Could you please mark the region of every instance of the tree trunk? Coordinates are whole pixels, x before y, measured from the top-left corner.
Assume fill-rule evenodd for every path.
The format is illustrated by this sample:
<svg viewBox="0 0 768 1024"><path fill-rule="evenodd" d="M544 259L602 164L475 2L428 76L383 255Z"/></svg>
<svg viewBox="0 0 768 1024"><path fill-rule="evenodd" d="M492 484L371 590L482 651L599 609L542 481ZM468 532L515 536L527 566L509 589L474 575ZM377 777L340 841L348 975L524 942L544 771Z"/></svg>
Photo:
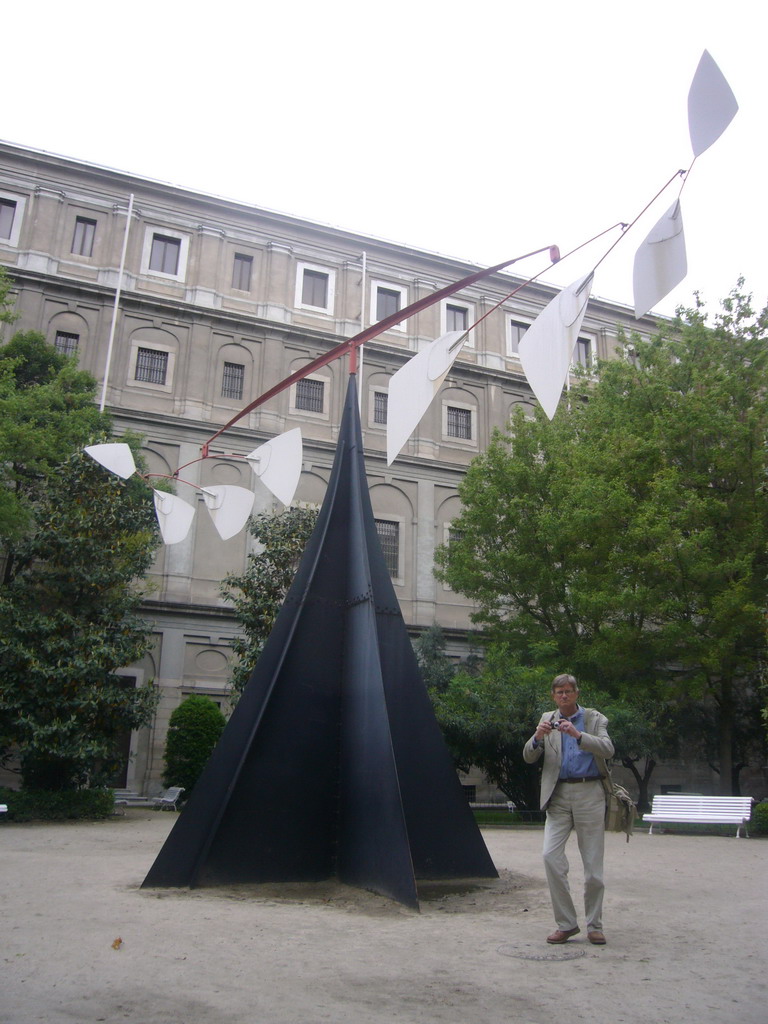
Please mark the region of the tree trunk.
<svg viewBox="0 0 768 1024"><path fill-rule="evenodd" d="M622 758L622 765L631 771L635 779L638 790L638 798L637 803L638 813L642 814L650 810L651 804L648 795L650 780L653 771L656 766L656 762L651 758L646 758L642 775L636 768L636 762L628 758Z"/></svg>
<svg viewBox="0 0 768 1024"><path fill-rule="evenodd" d="M733 687L731 678L720 679L720 690L718 702L718 746L720 770L719 775L719 791L721 795L733 795L733 748L734 714Z"/></svg>

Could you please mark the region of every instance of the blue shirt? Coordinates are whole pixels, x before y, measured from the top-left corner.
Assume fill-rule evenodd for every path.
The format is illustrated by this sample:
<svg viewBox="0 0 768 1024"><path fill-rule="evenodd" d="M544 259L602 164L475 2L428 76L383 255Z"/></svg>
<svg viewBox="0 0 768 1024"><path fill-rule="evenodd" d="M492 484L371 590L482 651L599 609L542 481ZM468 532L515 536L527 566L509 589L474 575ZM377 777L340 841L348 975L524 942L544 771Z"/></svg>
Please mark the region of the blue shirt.
<svg viewBox="0 0 768 1024"><path fill-rule="evenodd" d="M561 733L562 751L562 761L559 775L560 779L569 778L593 777L598 778L600 774L594 758L592 754L582 750L576 739L565 733ZM575 714L568 719L582 733L584 729L584 709L578 706Z"/></svg>

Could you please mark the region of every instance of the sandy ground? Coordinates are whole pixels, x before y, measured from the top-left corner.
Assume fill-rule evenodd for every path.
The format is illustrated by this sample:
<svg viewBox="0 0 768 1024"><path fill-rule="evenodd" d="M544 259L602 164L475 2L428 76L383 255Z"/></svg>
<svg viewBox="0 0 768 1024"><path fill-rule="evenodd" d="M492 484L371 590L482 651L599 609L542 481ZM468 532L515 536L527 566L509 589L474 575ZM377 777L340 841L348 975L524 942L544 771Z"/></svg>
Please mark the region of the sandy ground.
<svg viewBox="0 0 768 1024"><path fill-rule="evenodd" d="M583 933L561 948L544 943L553 925L540 857L542 830L488 830L483 834L502 877L478 886L433 886L426 890L418 913L371 894L340 886L243 887L212 890L141 890L139 886L176 817L173 813L134 810L104 823L0 825L2 925L0 932L0 1020L5 1024L92 1024L96 1022L147 1024L385 1024L424 1024L589 1022L763 1024L768 1020L768 947L766 943L768 840L639 833L627 845L620 834L607 836L606 947L591 947ZM571 839L573 889L581 888L580 861Z"/></svg>

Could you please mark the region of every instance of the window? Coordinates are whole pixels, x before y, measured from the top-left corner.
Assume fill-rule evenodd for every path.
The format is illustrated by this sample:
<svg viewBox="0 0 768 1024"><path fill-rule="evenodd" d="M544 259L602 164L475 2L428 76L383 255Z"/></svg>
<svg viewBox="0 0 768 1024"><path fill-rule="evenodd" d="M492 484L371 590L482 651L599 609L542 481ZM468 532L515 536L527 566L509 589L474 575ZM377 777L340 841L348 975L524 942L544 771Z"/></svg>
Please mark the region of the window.
<svg viewBox="0 0 768 1024"><path fill-rule="evenodd" d="M370 310L369 314L371 323L378 323L383 319L404 309L408 304L408 289L389 282L370 280ZM406 328L402 322L389 328L391 330L404 332Z"/></svg>
<svg viewBox="0 0 768 1024"><path fill-rule="evenodd" d="M583 367L590 368L592 361L592 348L590 339L582 337L577 338L574 355L576 362Z"/></svg>
<svg viewBox="0 0 768 1024"><path fill-rule="evenodd" d="M54 341L54 347L58 353L69 356L77 352L79 341L79 335L75 333L71 333L57 330Z"/></svg>
<svg viewBox="0 0 768 1024"><path fill-rule="evenodd" d="M469 311L467 307L448 304L446 306L446 332L453 331L466 331L469 325Z"/></svg>
<svg viewBox="0 0 768 1024"><path fill-rule="evenodd" d="M10 240L13 234L13 230L17 207L17 203L8 199L0 198L0 238Z"/></svg>
<svg viewBox="0 0 768 1024"><path fill-rule="evenodd" d="M168 353L161 351L139 347L137 354L135 377L135 381L164 385L166 381L168 362Z"/></svg>
<svg viewBox="0 0 768 1024"><path fill-rule="evenodd" d="M373 394L373 424L387 425L388 405L388 393L376 390Z"/></svg>
<svg viewBox="0 0 768 1024"><path fill-rule="evenodd" d="M511 319L507 323L507 351L509 355L517 355L519 351L519 346L523 336L527 330L530 324Z"/></svg>
<svg viewBox="0 0 768 1024"><path fill-rule="evenodd" d="M328 274L304 268L303 274L302 293L302 305L306 305L324 309L328 307Z"/></svg>
<svg viewBox="0 0 768 1024"><path fill-rule="evenodd" d="M391 577L395 578L399 577L399 522L375 519L375 524L384 557L385 563Z"/></svg>
<svg viewBox="0 0 768 1024"><path fill-rule="evenodd" d="M383 287L378 287L376 293L376 318L377 322L399 311L401 307L401 294L399 291Z"/></svg>
<svg viewBox="0 0 768 1024"><path fill-rule="evenodd" d="M76 219L71 251L73 254L87 257L92 257L96 225L97 221L78 216Z"/></svg>
<svg viewBox="0 0 768 1024"><path fill-rule="evenodd" d="M476 785L466 784L462 784L462 789L466 799L470 803L476 803Z"/></svg>
<svg viewBox="0 0 768 1024"><path fill-rule="evenodd" d="M468 408L464 408L452 406L447 406L446 415L446 436L466 440L472 440L472 410Z"/></svg>
<svg viewBox="0 0 768 1024"><path fill-rule="evenodd" d="M26 201L26 198L10 193L0 192L0 240L11 246L18 246Z"/></svg>
<svg viewBox="0 0 768 1024"><path fill-rule="evenodd" d="M153 271L174 276L178 274L179 268L181 245L180 239L159 234L153 234L149 262L149 269Z"/></svg>
<svg viewBox="0 0 768 1024"><path fill-rule="evenodd" d="M232 281L232 288L237 290L246 291L250 291L251 287L252 268L253 262L252 257L244 254L236 253L234 257Z"/></svg>
<svg viewBox="0 0 768 1024"><path fill-rule="evenodd" d="M297 265L295 288L294 303L296 307L329 314L333 312L335 297L335 271L322 266L300 262Z"/></svg>
<svg viewBox="0 0 768 1024"><path fill-rule="evenodd" d="M449 546L453 544L458 544L464 539L465 531L449 527L448 530L447 542Z"/></svg>
<svg viewBox="0 0 768 1024"><path fill-rule="evenodd" d="M158 231L149 227L145 229L141 265L141 274L156 274L168 279L185 280L190 244L190 236L174 231Z"/></svg>
<svg viewBox="0 0 768 1024"><path fill-rule="evenodd" d="M244 379L244 365L230 362L224 362L222 382L221 396L227 398L238 399L242 399L243 395Z"/></svg>
<svg viewBox="0 0 768 1024"><path fill-rule="evenodd" d="M295 409L300 410L320 413L324 412L324 381L308 378L297 381L295 395Z"/></svg>

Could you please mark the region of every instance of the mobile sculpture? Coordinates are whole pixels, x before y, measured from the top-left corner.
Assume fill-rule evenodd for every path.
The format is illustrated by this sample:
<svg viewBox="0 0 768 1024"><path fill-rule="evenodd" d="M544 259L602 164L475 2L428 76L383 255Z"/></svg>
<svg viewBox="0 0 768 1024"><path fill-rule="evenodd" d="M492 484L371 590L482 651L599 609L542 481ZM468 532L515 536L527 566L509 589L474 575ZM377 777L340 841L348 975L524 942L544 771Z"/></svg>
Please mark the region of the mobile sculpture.
<svg viewBox="0 0 768 1024"><path fill-rule="evenodd" d="M548 252L549 265L505 296L500 305L562 259L557 246L551 245L475 273L416 302L345 341L266 392L231 419L202 446L201 460L212 457L209 446L237 421L302 378L344 355L350 358L350 378L334 464L318 522L267 644L206 768L145 879L144 886L188 886L259 882L316 881L333 877L418 908L417 879L492 878L497 873L471 813L431 709L378 540L367 486L357 396L357 351L361 345L427 307L526 258ZM656 199L679 177L682 187L696 159L719 138L739 109L730 87L707 50L697 66L687 101L693 163L675 174L632 222L617 224L589 240L594 241L618 227L621 233L591 271L557 294L525 333L518 353L529 384L548 417L555 416L598 266ZM433 400L477 320L466 332L448 332L409 360L390 379L386 458L391 465ZM636 319L644 315L684 278L687 270L680 193L636 251L633 274ZM255 473L284 505L292 500L301 470L301 435L294 429L267 442L246 456ZM197 487L222 539L233 536L246 525L255 497L247 487ZM185 539L196 510L178 496L155 490L155 504L162 537L168 545ZM101 465L127 479L137 471L128 445L117 443L86 448Z"/></svg>

